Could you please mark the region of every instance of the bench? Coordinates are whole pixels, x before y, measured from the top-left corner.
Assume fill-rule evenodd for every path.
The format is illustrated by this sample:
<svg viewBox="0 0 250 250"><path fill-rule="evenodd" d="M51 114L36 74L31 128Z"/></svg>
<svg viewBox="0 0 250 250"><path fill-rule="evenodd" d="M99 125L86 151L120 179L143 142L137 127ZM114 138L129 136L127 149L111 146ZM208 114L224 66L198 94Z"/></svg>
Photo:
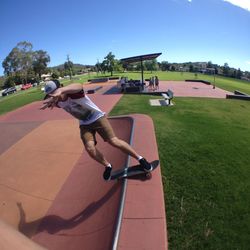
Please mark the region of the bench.
<svg viewBox="0 0 250 250"><path fill-rule="evenodd" d="M170 105L171 104L171 100L173 99L174 94L169 88L168 91L165 93L163 93L161 94L165 100L167 105Z"/></svg>

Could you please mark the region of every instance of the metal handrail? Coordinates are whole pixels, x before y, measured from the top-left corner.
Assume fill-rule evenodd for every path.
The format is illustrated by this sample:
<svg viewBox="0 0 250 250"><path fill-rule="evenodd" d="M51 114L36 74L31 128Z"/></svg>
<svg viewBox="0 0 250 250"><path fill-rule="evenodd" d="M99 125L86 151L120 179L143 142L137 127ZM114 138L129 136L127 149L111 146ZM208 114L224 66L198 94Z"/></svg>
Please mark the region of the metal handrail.
<svg viewBox="0 0 250 250"><path fill-rule="evenodd" d="M124 209L126 192L127 188L127 184L128 180L125 178L123 179L122 180L122 187L120 200L120 204L119 206L117 219L115 227L115 231L112 243L112 250L117 250L119 237L121 228L122 218L123 213ZM134 118L127 116L119 116L115 117L109 117L112 119L127 118L131 119L132 123L132 127L129 143L131 146L133 142L134 130ZM127 169L129 166L131 157L129 156L128 155L127 160L125 165L125 169Z"/></svg>

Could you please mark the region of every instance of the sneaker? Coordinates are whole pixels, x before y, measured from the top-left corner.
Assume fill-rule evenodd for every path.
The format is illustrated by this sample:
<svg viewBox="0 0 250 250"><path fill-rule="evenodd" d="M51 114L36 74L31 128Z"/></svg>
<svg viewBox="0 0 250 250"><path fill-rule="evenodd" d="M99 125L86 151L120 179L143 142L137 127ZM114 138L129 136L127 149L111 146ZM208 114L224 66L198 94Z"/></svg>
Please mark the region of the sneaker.
<svg viewBox="0 0 250 250"><path fill-rule="evenodd" d="M153 170L153 166L144 158L143 157L140 161L139 159L139 162L144 171L149 172Z"/></svg>
<svg viewBox="0 0 250 250"><path fill-rule="evenodd" d="M111 175L112 167L106 167L104 173L103 172L103 177L105 181L109 181L111 179Z"/></svg>

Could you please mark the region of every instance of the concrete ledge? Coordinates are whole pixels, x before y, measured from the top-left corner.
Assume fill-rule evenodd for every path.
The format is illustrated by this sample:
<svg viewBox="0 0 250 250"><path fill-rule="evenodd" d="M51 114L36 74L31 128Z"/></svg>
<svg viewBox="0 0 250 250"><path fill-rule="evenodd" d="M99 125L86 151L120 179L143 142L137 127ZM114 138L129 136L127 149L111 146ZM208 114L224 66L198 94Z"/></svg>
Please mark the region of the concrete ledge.
<svg viewBox="0 0 250 250"><path fill-rule="evenodd" d="M226 97L228 99L237 99L250 101L250 96L240 95L242 94L234 95L227 94Z"/></svg>
<svg viewBox="0 0 250 250"><path fill-rule="evenodd" d="M118 245L118 249L149 249L166 250L168 247L167 240L166 219L164 199L163 188L161 174L161 169L159 166L152 174L152 179L143 181L141 178L135 179L128 179L124 211L123 213L121 229ZM134 135L132 145L137 152L151 161L159 159L154 127L151 118L145 115L136 114L131 116L134 120ZM130 165L138 164L136 160L131 159Z"/></svg>
<svg viewBox="0 0 250 250"><path fill-rule="evenodd" d="M100 78L92 79L89 81L92 83L97 83L108 82L109 79L105 77L104 78Z"/></svg>
<svg viewBox="0 0 250 250"><path fill-rule="evenodd" d="M200 82L208 85L212 85L211 84L209 81L194 79L196 80L192 79L186 79L185 82Z"/></svg>
<svg viewBox="0 0 250 250"><path fill-rule="evenodd" d="M102 86L100 86L96 87L97 88L87 90L87 94L93 94L99 90L102 89Z"/></svg>

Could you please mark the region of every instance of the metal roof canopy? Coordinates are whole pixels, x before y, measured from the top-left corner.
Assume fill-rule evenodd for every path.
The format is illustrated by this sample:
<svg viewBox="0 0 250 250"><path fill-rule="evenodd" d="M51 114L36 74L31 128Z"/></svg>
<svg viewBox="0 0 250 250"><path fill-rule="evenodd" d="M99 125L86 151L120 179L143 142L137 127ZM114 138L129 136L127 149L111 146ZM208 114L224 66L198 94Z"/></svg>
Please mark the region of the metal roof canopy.
<svg viewBox="0 0 250 250"><path fill-rule="evenodd" d="M143 61L147 60L151 60L155 59L163 53L154 53L152 54L141 55L137 56L131 57L120 59L121 63L122 62L128 63L141 62L141 69L142 83L144 82L143 71L143 64L142 66Z"/></svg>

